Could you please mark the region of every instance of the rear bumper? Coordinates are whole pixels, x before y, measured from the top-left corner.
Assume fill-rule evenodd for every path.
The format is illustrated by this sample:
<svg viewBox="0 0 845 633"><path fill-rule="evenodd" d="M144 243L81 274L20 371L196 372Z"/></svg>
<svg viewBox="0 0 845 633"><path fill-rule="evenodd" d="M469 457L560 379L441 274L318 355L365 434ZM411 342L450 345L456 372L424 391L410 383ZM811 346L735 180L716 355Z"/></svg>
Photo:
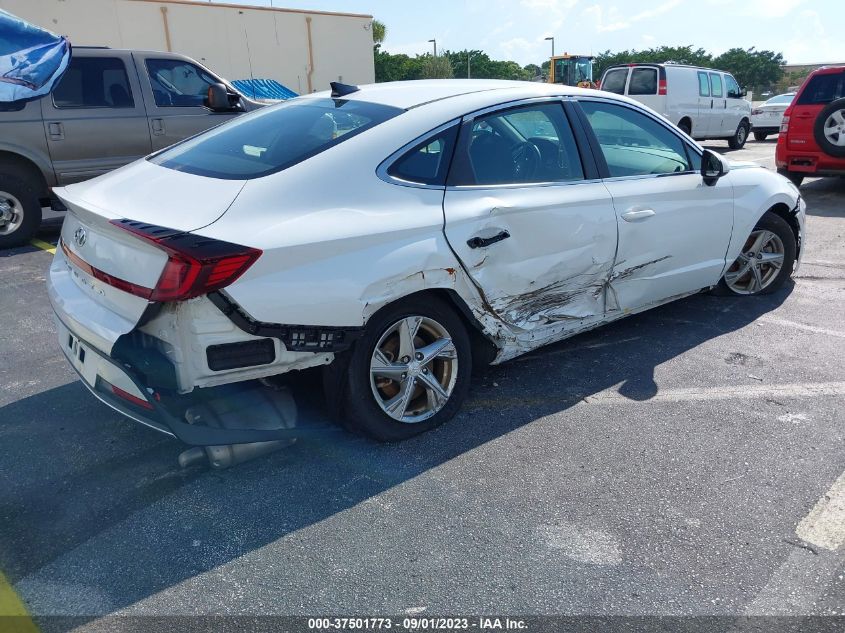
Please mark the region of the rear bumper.
<svg viewBox="0 0 845 633"><path fill-rule="evenodd" d="M778 169L785 169L791 172L796 172L820 176L836 176L845 175L845 159L831 156L823 152L810 149L806 151L797 151L793 149L784 147L783 139L780 138L776 152L776 165Z"/></svg>
<svg viewBox="0 0 845 633"><path fill-rule="evenodd" d="M126 362L117 361L80 336L56 313L56 321L60 346L66 358L90 392L112 409L141 424L195 446L210 446L271 441L337 432L335 425L298 425L296 408L291 399L280 405L277 396L255 383L243 383L238 385L197 390L191 394L182 396L160 393L145 385L145 378L137 368ZM221 410L227 410L225 415L217 415ZM250 421L258 423L249 428Z"/></svg>

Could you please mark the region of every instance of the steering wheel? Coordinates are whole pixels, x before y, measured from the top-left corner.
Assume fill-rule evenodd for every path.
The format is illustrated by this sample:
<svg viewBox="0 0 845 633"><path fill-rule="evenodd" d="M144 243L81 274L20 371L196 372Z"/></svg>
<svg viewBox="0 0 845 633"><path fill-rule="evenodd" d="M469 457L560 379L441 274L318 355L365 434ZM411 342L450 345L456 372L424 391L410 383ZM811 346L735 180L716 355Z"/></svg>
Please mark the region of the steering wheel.
<svg viewBox="0 0 845 633"><path fill-rule="evenodd" d="M541 154L537 146L528 141L516 143L511 150L511 153L514 165L514 177L519 181L527 181L535 175L542 159Z"/></svg>

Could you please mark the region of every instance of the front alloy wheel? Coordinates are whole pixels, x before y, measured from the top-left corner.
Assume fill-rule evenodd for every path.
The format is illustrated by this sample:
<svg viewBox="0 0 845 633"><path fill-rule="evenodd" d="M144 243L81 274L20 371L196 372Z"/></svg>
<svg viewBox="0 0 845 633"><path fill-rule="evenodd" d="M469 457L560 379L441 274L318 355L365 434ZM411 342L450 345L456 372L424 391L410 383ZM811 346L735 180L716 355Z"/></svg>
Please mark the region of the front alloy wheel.
<svg viewBox="0 0 845 633"><path fill-rule="evenodd" d="M468 393L472 364L470 340L463 321L448 303L433 295L416 295L384 308L370 318L363 334L346 356L335 360L339 369L347 363L342 399L343 407L342 415L348 428L382 441L396 441L408 438L439 425L453 417Z"/></svg>
<svg viewBox="0 0 845 633"><path fill-rule="evenodd" d="M758 223L747 239L739 256L725 273L720 285L728 294L741 295L770 294L780 288L792 274L796 253L796 242L791 228L781 217L768 211Z"/></svg>

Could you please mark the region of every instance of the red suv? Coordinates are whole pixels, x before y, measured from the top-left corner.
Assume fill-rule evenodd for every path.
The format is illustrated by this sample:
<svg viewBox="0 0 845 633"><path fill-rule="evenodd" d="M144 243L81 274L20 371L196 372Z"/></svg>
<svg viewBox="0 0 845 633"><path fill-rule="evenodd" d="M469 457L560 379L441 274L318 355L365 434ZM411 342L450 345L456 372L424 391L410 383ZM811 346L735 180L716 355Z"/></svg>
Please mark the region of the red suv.
<svg viewBox="0 0 845 633"><path fill-rule="evenodd" d="M822 67L810 74L801 87L783 117L776 153L777 171L791 180L798 187L806 176L845 176L845 66Z"/></svg>

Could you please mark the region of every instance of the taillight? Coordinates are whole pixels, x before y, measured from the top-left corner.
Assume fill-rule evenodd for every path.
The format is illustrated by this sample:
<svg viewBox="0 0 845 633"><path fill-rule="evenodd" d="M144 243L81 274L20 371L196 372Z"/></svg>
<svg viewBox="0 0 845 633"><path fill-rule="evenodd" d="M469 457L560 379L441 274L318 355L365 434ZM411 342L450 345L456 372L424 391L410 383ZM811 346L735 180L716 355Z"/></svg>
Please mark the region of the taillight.
<svg viewBox="0 0 845 633"><path fill-rule="evenodd" d="M667 80L664 78L660 78L658 84L658 95L667 95Z"/></svg>
<svg viewBox="0 0 845 633"><path fill-rule="evenodd" d="M762 109L756 108L751 110L751 115L758 115L763 113Z"/></svg>
<svg viewBox="0 0 845 633"><path fill-rule="evenodd" d="M780 129L780 133L786 133L788 130L789 121L790 117L785 115L784 115L782 119Z"/></svg>
<svg viewBox="0 0 845 633"><path fill-rule="evenodd" d="M151 301L180 301L203 295L231 284L245 272L262 254L261 250L196 235L159 226L124 219L110 221L112 225L127 231L164 251L169 258L154 288L148 289L119 280L115 284L105 278L106 283Z"/></svg>

